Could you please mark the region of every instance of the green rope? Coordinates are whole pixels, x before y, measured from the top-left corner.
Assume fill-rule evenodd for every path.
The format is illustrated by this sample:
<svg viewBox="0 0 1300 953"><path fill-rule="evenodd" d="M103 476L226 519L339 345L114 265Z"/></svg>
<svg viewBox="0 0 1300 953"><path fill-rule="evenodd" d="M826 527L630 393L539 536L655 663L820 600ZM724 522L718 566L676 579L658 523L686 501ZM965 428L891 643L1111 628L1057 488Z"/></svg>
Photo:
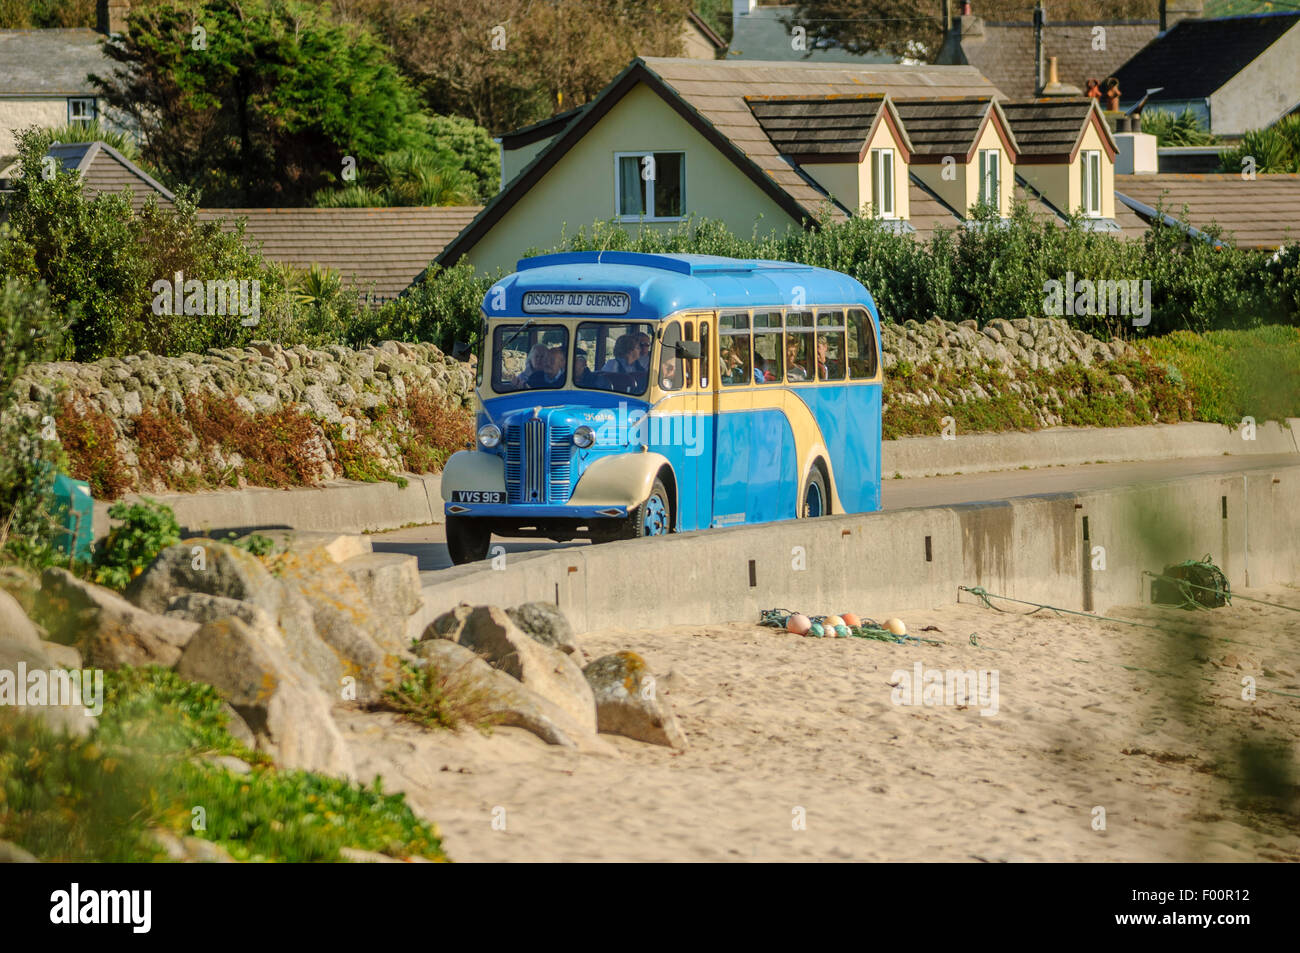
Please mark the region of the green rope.
<svg viewBox="0 0 1300 953"><path fill-rule="evenodd" d="M894 644L925 643L935 645L946 644L941 641L909 635L896 635L869 618L860 627L846 626L849 636L855 638L880 641ZM788 619L795 613L784 609L777 609L760 610L759 625L783 629L787 628ZM827 616L808 616L809 620L824 626Z"/></svg>
<svg viewBox="0 0 1300 953"><path fill-rule="evenodd" d="M1066 609L990 593L981 587L974 587L958 586L959 590L968 592L976 596L984 603L985 607L1000 612L1019 615L1027 617L1043 609L1047 609L1059 614L1063 613L1081 616L1094 620L1110 621L1137 627L1160 629L1160 626L1113 617L1104 616L1086 612ZM1027 605L1037 606L1034 610L1028 613L1011 613L1007 610L995 606L990 602L990 598Z"/></svg>

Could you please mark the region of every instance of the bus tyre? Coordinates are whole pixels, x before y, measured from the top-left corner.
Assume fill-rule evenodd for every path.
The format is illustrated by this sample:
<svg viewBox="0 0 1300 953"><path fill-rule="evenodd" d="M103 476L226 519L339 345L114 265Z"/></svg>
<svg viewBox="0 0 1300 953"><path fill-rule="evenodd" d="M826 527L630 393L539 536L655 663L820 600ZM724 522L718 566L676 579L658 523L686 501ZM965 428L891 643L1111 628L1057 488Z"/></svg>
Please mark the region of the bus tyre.
<svg viewBox="0 0 1300 953"><path fill-rule="evenodd" d="M813 467L810 473L801 497L799 505L799 518L813 518L827 515L830 509L828 493L824 476L818 467Z"/></svg>
<svg viewBox="0 0 1300 953"><path fill-rule="evenodd" d="M457 565L483 560L487 557L491 539L491 533L476 521L462 516L448 516L446 524L447 547L452 562Z"/></svg>
<svg viewBox="0 0 1300 953"><path fill-rule="evenodd" d="M631 512L626 524L623 538L635 538L665 535L671 531L671 513L670 498L661 480L656 478L649 496Z"/></svg>

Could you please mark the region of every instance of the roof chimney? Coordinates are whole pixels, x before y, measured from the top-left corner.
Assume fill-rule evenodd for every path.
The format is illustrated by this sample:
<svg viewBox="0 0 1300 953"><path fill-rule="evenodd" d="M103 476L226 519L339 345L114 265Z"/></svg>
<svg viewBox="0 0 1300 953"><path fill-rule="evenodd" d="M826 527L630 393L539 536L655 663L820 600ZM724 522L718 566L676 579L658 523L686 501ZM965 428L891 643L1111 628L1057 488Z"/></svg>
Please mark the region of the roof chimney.
<svg viewBox="0 0 1300 953"><path fill-rule="evenodd" d="M1042 90L1042 96L1047 97L1078 97L1082 95L1080 88L1060 82L1058 75L1057 57L1053 56L1048 58L1048 80Z"/></svg>
<svg viewBox="0 0 1300 953"><path fill-rule="evenodd" d="M127 17L130 11L130 0L97 0L97 30L106 35L120 35L127 33Z"/></svg>
<svg viewBox="0 0 1300 953"><path fill-rule="evenodd" d="M1160 0L1159 8L1160 22L1160 29L1162 33L1170 29L1178 22L1185 19L1202 17L1204 10L1203 0Z"/></svg>

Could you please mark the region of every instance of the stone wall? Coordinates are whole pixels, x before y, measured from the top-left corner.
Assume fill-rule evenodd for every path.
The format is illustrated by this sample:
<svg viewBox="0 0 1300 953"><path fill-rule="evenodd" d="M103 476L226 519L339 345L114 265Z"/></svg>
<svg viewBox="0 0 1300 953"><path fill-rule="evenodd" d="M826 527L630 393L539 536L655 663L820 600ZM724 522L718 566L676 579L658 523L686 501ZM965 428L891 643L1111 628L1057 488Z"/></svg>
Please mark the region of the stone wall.
<svg viewBox="0 0 1300 953"><path fill-rule="evenodd" d="M27 386L28 412L35 406L29 402L60 389L84 410L99 411L112 421L116 450L129 474L128 489L155 490L163 488L141 473L135 425L145 409L162 407L183 415L186 411L186 397L212 394L249 415L264 415L294 408L313 421L312 451L319 456L320 479L340 477L338 441L359 439L393 471L400 456L394 428L376 426L371 419L379 408L400 407L415 392L441 398L451 409L462 410L472 403L473 366L455 360L431 344L390 342L359 349L337 346L314 349L257 342L245 348L210 349L205 353L169 357L141 354L83 364L60 362L32 366L19 381ZM222 469L237 461L217 460Z"/></svg>

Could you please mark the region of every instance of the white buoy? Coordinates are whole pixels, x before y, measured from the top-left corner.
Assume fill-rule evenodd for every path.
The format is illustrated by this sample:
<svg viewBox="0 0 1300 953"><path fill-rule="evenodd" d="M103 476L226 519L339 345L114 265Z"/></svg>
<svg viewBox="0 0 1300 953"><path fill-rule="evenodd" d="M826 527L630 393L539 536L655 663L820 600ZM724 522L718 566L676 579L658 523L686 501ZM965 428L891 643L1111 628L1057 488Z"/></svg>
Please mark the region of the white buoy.
<svg viewBox="0 0 1300 953"><path fill-rule="evenodd" d="M905 624L901 619L895 618L891 618L885 621L885 628L892 634L899 636L906 635L907 631Z"/></svg>

